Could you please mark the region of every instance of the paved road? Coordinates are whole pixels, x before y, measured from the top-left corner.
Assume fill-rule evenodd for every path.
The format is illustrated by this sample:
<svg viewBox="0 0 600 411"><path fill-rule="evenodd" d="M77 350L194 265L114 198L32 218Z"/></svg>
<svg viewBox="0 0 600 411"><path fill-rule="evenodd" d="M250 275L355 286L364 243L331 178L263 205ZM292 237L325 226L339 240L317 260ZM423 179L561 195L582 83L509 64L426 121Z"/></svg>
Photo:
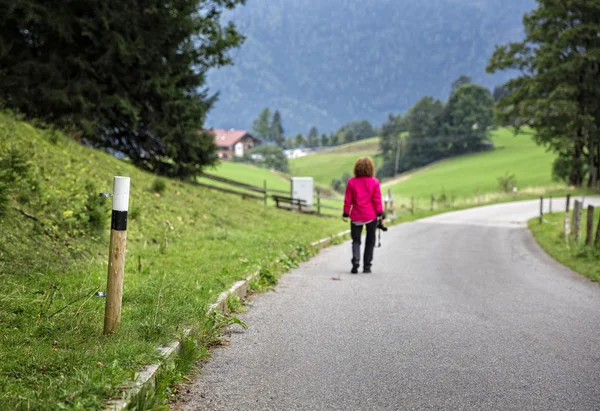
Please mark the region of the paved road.
<svg viewBox="0 0 600 411"><path fill-rule="evenodd" d="M600 287L548 258L524 227L524 221L537 215L540 203L535 201L487 207L446 214L398 226L383 234L383 246L376 250L374 274L349 275L350 244L325 249L319 256L283 277L275 292L256 297L249 312L242 317L250 329L232 334L230 347L216 351L185 399L174 408L193 410L600 410ZM331 279L341 275L341 282Z"/></svg>

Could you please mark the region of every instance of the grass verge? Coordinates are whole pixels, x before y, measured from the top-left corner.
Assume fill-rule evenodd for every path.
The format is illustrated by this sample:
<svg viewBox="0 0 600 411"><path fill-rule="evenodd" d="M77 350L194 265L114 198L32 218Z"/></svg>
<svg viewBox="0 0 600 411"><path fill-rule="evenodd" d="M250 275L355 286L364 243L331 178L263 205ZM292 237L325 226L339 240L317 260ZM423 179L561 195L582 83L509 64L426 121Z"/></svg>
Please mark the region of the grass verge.
<svg viewBox="0 0 600 411"><path fill-rule="evenodd" d="M576 242L573 236L566 240L564 234L564 213L554 213L544 215L544 220L541 225L538 218L529 220L528 226L534 237L543 249L553 258L562 264L596 282L600 281L600 246L594 245L587 246L584 244L585 240L585 231L586 211L582 215L582 234L579 242ZM597 227L600 216L600 208L596 207L595 213L594 230L594 234Z"/></svg>

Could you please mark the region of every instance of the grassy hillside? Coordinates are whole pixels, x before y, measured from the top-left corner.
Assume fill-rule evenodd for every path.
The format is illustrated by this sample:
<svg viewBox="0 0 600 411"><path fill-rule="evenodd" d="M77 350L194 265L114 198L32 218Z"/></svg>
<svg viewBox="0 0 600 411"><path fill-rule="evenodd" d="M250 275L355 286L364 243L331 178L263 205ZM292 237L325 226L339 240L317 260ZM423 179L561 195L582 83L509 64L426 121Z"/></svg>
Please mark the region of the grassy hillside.
<svg viewBox="0 0 600 411"><path fill-rule="evenodd" d="M234 282L259 269L266 280L284 271L310 252L305 246L310 242L346 229L341 221L298 215L266 207L261 203L207 190L177 181L158 179L104 153L88 149L55 132L41 131L6 114L0 114L0 202L0 215L0 402L4 409L100 409L106 398L118 395L119 387L130 378L139 367L156 359L156 345L178 338L184 325L195 328L188 344L199 345L201 353L211 341L204 314L207 305ZM105 299L94 296L96 291L105 291L106 284L108 237L111 203L97 194L112 191L112 178L116 175L131 176L131 195L121 330L113 337L102 337Z"/></svg>
<svg viewBox="0 0 600 411"><path fill-rule="evenodd" d="M387 188L392 188L394 194L398 197L408 198L412 196L423 198L427 198L433 193L437 198L444 194L448 197L454 196L458 199L474 198L479 188L481 195L497 193L501 190L497 179L507 174L514 174L519 193L535 193L542 192L547 189L560 189L563 185L552 180L551 176L552 164L555 156L533 142L530 134L524 134L514 135L510 129L500 129L492 133L492 138L497 150L489 152L465 156L443 161L401 177L398 183L386 183Z"/></svg>
<svg viewBox="0 0 600 411"><path fill-rule="evenodd" d="M377 138L365 140L340 146L336 148L296 159L290 160L290 167L291 173L295 176L309 176L314 177L315 181L320 184L326 186L330 186L331 182L334 178L339 178L345 173L352 173L355 161L358 157L369 156L373 158L377 166L381 165L382 159L376 155L379 147Z"/></svg>
<svg viewBox="0 0 600 411"><path fill-rule="evenodd" d="M344 144L327 149L324 153L330 154L351 153L374 153L378 152L380 143L380 137L375 137L351 143Z"/></svg>
<svg viewBox="0 0 600 411"><path fill-rule="evenodd" d="M240 163L228 162L221 162L214 168L206 169L207 173L215 175L247 184L262 187L266 179L268 189L285 190L290 190L290 183L288 178L276 172L266 169Z"/></svg>

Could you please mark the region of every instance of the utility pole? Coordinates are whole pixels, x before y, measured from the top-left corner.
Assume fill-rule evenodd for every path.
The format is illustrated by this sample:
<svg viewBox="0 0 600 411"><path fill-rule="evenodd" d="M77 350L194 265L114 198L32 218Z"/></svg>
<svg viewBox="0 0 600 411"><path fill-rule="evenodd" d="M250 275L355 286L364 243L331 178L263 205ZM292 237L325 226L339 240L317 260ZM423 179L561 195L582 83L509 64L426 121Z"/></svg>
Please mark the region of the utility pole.
<svg viewBox="0 0 600 411"><path fill-rule="evenodd" d="M396 149L395 163L394 172L394 177L396 177L398 173L399 164L400 150L401 140L399 139L397 140Z"/></svg>

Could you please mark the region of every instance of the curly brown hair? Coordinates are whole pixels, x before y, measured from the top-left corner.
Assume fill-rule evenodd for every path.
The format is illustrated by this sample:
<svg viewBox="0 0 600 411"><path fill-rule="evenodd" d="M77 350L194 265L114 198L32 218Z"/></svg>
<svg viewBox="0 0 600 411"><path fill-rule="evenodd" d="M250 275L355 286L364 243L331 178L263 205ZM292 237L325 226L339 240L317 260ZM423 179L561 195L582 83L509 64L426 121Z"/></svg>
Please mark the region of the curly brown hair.
<svg viewBox="0 0 600 411"><path fill-rule="evenodd" d="M370 157L360 157L356 162L354 168L354 173L355 177L368 176L373 177L375 173L375 167L373 161Z"/></svg>

